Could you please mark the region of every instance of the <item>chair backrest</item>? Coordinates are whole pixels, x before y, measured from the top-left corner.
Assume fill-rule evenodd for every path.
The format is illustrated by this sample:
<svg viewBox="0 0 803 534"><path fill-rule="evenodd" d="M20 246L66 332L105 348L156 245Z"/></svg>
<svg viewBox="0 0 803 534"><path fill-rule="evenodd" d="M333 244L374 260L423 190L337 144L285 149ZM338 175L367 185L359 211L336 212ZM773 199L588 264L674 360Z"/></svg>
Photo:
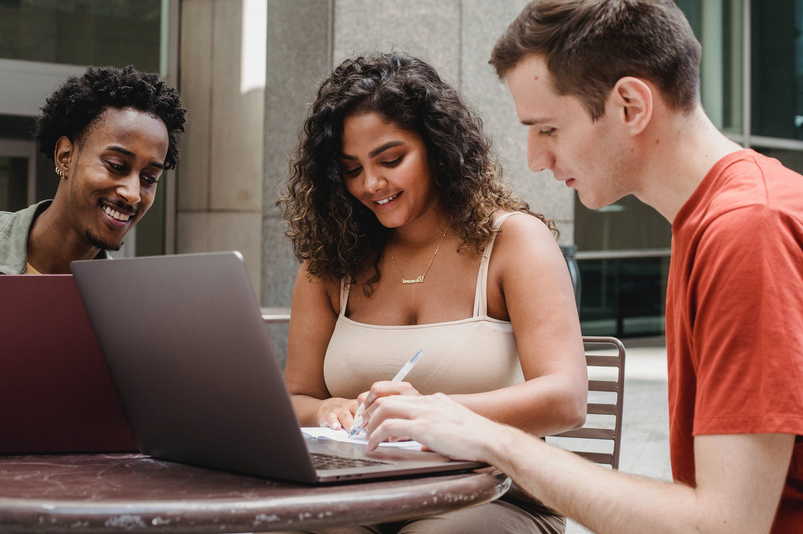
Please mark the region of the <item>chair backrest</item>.
<svg viewBox="0 0 803 534"><path fill-rule="evenodd" d="M586 353L586 359L589 370L587 416L585 425L580 429L564 432L547 437L547 441L560 447L574 452L596 463L610 466L614 469L618 469L621 443L625 353L625 347L619 339L612 337L595 337L583 336ZM608 350L597 352L603 348Z"/></svg>
<svg viewBox="0 0 803 534"><path fill-rule="evenodd" d="M263 321L267 324L284 324L289 323L290 317L290 308L276 307L262 307L261 310Z"/></svg>

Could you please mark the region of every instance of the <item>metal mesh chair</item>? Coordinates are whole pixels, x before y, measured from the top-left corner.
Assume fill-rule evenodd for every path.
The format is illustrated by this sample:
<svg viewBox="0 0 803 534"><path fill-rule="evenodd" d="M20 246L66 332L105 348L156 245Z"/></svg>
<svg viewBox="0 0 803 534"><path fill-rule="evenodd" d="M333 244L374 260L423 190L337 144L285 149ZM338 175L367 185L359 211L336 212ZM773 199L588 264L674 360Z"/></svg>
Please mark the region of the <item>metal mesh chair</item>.
<svg viewBox="0 0 803 534"><path fill-rule="evenodd" d="M546 438L548 442L574 452L596 463L610 466L614 469L618 469L621 441L625 354L625 347L619 339L612 337L595 337L583 336L586 353L586 359L589 371L587 417L585 425L580 429L563 432ZM601 347L609 350L597 352Z"/></svg>

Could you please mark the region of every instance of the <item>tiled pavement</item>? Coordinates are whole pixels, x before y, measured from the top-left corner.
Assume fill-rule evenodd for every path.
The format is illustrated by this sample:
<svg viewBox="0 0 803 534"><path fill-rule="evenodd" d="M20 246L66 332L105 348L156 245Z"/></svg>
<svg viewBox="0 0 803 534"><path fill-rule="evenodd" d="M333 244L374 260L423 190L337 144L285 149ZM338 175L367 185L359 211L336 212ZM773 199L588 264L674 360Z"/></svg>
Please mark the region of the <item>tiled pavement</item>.
<svg viewBox="0 0 803 534"><path fill-rule="evenodd" d="M622 445L620 455L620 471L671 481L671 474L669 457L666 353L666 347L640 347L627 349L626 353ZM566 534L577 534L590 532L578 524L569 521Z"/></svg>

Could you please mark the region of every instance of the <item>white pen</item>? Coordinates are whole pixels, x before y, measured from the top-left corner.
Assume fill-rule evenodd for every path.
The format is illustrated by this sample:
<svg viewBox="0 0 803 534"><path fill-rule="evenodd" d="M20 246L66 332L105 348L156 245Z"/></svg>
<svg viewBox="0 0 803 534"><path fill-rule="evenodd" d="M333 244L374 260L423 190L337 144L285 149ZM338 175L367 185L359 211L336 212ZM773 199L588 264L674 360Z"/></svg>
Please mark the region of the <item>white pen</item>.
<svg viewBox="0 0 803 534"><path fill-rule="evenodd" d="M390 382L401 382L413 368L423 354L423 350L419 349L399 371ZM360 405L355 414L352 428L349 434L350 437L355 435L362 427L363 420L362 415L366 407L364 403Z"/></svg>

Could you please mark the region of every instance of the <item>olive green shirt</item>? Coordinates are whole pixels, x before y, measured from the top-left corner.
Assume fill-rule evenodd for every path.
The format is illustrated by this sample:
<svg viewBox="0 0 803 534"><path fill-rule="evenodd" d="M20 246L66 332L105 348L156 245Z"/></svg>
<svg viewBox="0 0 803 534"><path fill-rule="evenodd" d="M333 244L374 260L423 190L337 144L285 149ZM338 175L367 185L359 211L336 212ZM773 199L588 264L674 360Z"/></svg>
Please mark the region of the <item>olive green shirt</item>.
<svg viewBox="0 0 803 534"><path fill-rule="evenodd" d="M17 212L0 212L0 274L27 274L27 246L29 234L35 220L42 212L50 206L53 200L45 200ZM96 260L109 258L108 252L103 250L96 256Z"/></svg>

